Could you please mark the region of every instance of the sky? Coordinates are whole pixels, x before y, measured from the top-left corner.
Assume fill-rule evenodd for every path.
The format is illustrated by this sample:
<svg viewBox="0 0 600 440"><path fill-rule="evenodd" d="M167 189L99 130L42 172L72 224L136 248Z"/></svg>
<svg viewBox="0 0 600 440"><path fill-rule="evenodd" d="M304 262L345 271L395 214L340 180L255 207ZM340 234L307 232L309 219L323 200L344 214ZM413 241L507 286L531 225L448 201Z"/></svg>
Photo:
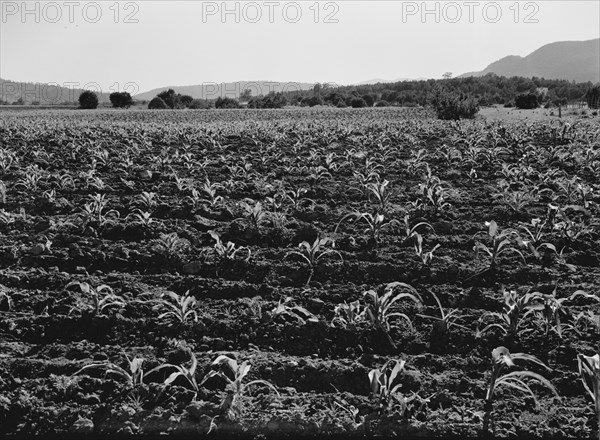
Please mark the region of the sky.
<svg viewBox="0 0 600 440"><path fill-rule="evenodd" d="M0 0L0 78L17 81L55 83L72 87L97 84L103 92L126 90L133 94L166 86L258 80L282 82L327 82L342 85L374 79L439 78L447 71L455 75L484 69L490 63L508 55L524 56L544 45L555 41L586 40L600 38L600 0L581 1L565 0L523 1L374 1L370 0L320 1L176 1L154 0L122 1L89 1L67 0L29 2Z"/></svg>

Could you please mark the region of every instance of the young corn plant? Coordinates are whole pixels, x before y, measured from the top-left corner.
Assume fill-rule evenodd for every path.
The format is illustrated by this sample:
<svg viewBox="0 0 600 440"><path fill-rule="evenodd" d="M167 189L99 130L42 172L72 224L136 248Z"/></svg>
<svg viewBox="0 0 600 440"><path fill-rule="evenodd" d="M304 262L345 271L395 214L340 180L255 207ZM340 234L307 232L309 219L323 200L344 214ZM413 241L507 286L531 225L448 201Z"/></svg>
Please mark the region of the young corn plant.
<svg viewBox="0 0 600 440"><path fill-rule="evenodd" d="M284 300L280 299L276 307L270 311L270 315L274 318L278 316L289 317L302 323L309 322L318 322L318 318L313 314L303 307L297 305L293 305L289 304L294 300L290 297L286 297Z"/></svg>
<svg viewBox="0 0 600 440"><path fill-rule="evenodd" d="M370 325L383 331L386 335L391 345L396 349L397 347L390 334L390 322L392 318L402 318L412 328L412 320L404 313L396 312L392 312L392 307L396 302L406 299L413 301L417 306L421 306L422 302L418 293L413 287L405 283L399 282L394 282L386 285L383 289L382 294L374 290L370 290L363 293L364 302L366 303L366 315ZM403 292L395 295L396 288L403 290Z"/></svg>
<svg viewBox="0 0 600 440"><path fill-rule="evenodd" d="M497 223L493 220L489 222L485 222L485 224L488 229L487 234L491 241L490 247L477 241L473 249L477 258L482 250L490 259L489 267L482 272L489 271L493 271L496 267L499 257L505 254L512 252L517 254L525 261L523 254L514 246L514 243L511 237L516 234L513 230L507 229L501 232L499 230Z"/></svg>
<svg viewBox="0 0 600 440"><path fill-rule="evenodd" d="M440 313L440 317L430 315L418 314L416 315L425 319L431 319L435 321L440 322L443 326L444 332L448 332L452 327L460 328L464 330L469 331L470 330L466 327L457 323L458 320L462 318L467 315L460 315L457 313L461 312L457 309L450 309L447 311L445 311L437 295L433 292L429 291L435 300L439 309Z"/></svg>
<svg viewBox="0 0 600 440"><path fill-rule="evenodd" d="M198 322L198 315L195 309L196 307L196 299L192 296L189 295L189 290L183 295L179 295L173 292L167 292L162 294L153 309L156 310L164 310L158 317L158 319L168 318L172 318L185 325L189 321Z"/></svg>
<svg viewBox="0 0 600 440"><path fill-rule="evenodd" d="M150 370L146 374L148 375L166 368L174 369L175 371L166 378L163 383L166 385L170 384L180 377L183 377L194 392L195 392L194 399L195 401L196 396L200 389L200 387L196 379L195 375L198 363L195 355L191 352L191 365L189 368L183 365L165 364L160 365Z"/></svg>
<svg viewBox="0 0 600 440"><path fill-rule="evenodd" d="M354 224L362 219L367 226L365 232L369 234L370 240L376 247L378 246L381 233L383 229L388 227L399 226L400 224L396 219L386 220L384 215L379 213L372 214L368 213L362 213L358 212L353 212L346 215L339 221L334 231L335 234L341 224L348 219L354 218Z"/></svg>
<svg viewBox="0 0 600 440"><path fill-rule="evenodd" d="M124 353L128 366L128 370L121 367L113 363L95 363L86 365L72 375L75 376L80 374L85 371L92 369L100 369L105 370L105 375L112 374L117 376L124 380L131 388L141 386L144 384L144 375L143 366L144 358L138 357L131 359Z"/></svg>
<svg viewBox="0 0 600 440"><path fill-rule="evenodd" d="M253 207L247 203L242 201L240 204L244 210L246 219L247 219L251 227L256 231L258 231L262 223L268 220L267 213L263 208L261 202L257 202Z"/></svg>
<svg viewBox="0 0 600 440"><path fill-rule="evenodd" d="M419 234L415 232L414 238L415 236L414 248L416 256L419 258L424 266L429 266L433 258L433 253L442 245L436 244L429 252L425 252L423 248L423 237Z"/></svg>
<svg viewBox="0 0 600 440"><path fill-rule="evenodd" d="M334 317L331 322L331 327L339 326L348 330L355 331L361 323L365 322L366 309L360 304L359 300L355 300L349 304L345 302L337 305L334 309Z"/></svg>
<svg viewBox="0 0 600 440"><path fill-rule="evenodd" d="M107 285L101 285L94 288L86 282L78 282L74 281L67 284L64 289L67 289L72 286L77 286L83 294L90 297L92 301L92 304L87 305L87 308L93 312L95 316L100 316L104 314L107 309L116 307L119 308L125 307L126 303L124 299L120 296L116 295L111 287ZM72 308L70 313L76 308Z"/></svg>
<svg viewBox="0 0 600 440"><path fill-rule="evenodd" d="M404 228L403 229L405 236L405 240L409 240L418 234L418 230L421 226L425 227L429 227L435 234L435 231L431 224L425 221L419 222L412 226L410 224L410 217L407 213L403 218L403 224Z"/></svg>
<svg viewBox="0 0 600 440"><path fill-rule="evenodd" d="M406 360L389 360L380 368L376 368L369 371L368 375L372 398L377 400L380 406L380 409L386 413L397 412L402 417L410 417L413 413L422 409L429 401L429 399L424 399L414 392L409 397L401 392L402 384L396 381L405 371Z"/></svg>
<svg viewBox="0 0 600 440"><path fill-rule="evenodd" d="M491 312L484 313L479 320L476 335L477 339L482 336L491 329L498 328L504 335L510 335L513 339L519 335L519 328L537 301L541 298L541 294L538 292L529 293L519 296L516 290L504 290L503 294L504 298L503 313ZM500 320L500 323L494 323L488 324L481 328L489 317L492 317Z"/></svg>
<svg viewBox="0 0 600 440"><path fill-rule="evenodd" d="M237 253L242 251L247 252L247 256L245 259L246 262L250 260L251 254L250 248L243 246L237 246L232 242L230 241L225 245L222 243L220 234L213 230L208 232L215 241L214 249L216 256L221 260L234 260Z"/></svg>
<svg viewBox="0 0 600 440"><path fill-rule="evenodd" d="M538 292L539 296L540 304L531 306L527 313L536 313L541 317L545 327L544 337L547 340L551 330L555 331L558 337L562 339L563 330L569 329L578 333L576 327L572 324L562 322L561 317L567 320L570 315L564 303L572 301L575 297L582 297L599 301L600 299L594 295L589 294L582 290L578 290L569 296L561 298L557 298L557 291L558 285L556 285L552 293L548 295L544 295Z"/></svg>
<svg viewBox="0 0 600 440"><path fill-rule="evenodd" d="M387 212L393 195L391 191L387 188L389 184L388 180L381 181L377 180L376 182L370 182L365 185L370 194L374 197L378 205L378 213L382 214Z"/></svg>
<svg viewBox="0 0 600 440"><path fill-rule="evenodd" d="M594 403L594 409L597 419L598 438L600 439L600 355L596 354L593 356L586 356L582 354L578 354L577 358L578 362L578 369L582 383Z"/></svg>
<svg viewBox="0 0 600 440"><path fill-rule="evenodd" d="M211 370L206 376L205 380L215 376L224 379L227 383L226 390L228 394L227 398L222 406L227 409L228 417L234 419L242 416L243 406L243 398L249 391L251 387L258 386L262 386L269 389L279 396L279 393L275 386L266 380L254 380L247 382L245 380L251 367L248 361L240 363L234 358L226 355L220 355L212 362L212 366L220 368L217 370Z"/></svg>
<svg viewBox="0 0 600 440"><path fill-rule="evenodd" d="M299 244L299 251L291 251L285 254L283 260L292 255L299 256L302 260L306 262L309 267L309 276L305 285L309 285L314 273L316 267L321 260L328 255L333 254L338 256L343 263L343 258L341 254L333 248L335 244L334 240L328 237L318 238L311 244L305 241ZM329 244L332 248L326 249Z"/></svg>
<svg viewBox="0 0 600 440"><path fill-rule="evenodd" d="M525 353L510 353L507 348L500 346L492 351L492 368L489 385L486 395L484 406L484 412L483 429L485 433L489 432L490 420L493 426L492 412L495 393L499 388L504 387L519 391L524 392L531 396L538 407L538 402L532 390L525 380L532 379L540 383L550 390L554 395L558 397L558 393L556 389L549 380L537 373L525 370L514 371L502 374L506 368L510 368L515 366L515 361L528 361L539 365L548 371L552 371L545 364L536 357Z"/></svg>

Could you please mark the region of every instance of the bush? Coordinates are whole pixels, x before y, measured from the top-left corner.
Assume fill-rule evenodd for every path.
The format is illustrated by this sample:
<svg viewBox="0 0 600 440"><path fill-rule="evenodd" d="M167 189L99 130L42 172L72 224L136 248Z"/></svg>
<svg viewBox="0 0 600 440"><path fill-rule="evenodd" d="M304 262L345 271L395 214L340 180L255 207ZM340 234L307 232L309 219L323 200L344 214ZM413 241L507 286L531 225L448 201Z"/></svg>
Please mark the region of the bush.
<svg viewBox="0 0 600 440"><path fill-rule="evenodd" d="M190 108L193 102L194 102L194 98L192 96L186 95L180 95L179 100L179 101L182 106L186 108Z"/></svg>
<svg viewBox="0 0 600 440"><path fill-rule="evenodd" d="M588 107L592 109L596 109L600 108L600 85L598 85L588 90L588 91L585 96L585 99L588 104Z"/></svg>
<svg viewBox="0 0 600 440"><path fill-rule="evenodd" d="M218 97L216 101L215 102L215 108L222 109L227 109L238 108L240 107L238 101L234 99L227 97L221 98L223 97Z"/></svg>
<svg viewBox="0 0 600 440"><path fill-rule="evenodd" d="M168 109L169 107L162 98L158 97L153 98L148 105L148 109Z"/></svg>
<svg viewBox="0 0 600 440"><path fill-rule="evenodd" d="M386 107L390 106L389 102L388 102L384 100L380 100L382 101L378 101L375 105L375 107Z"/></svg>
<svg viewBox="0 0 600 440"><path fill-rule="evenodd" d="M210 106L205 100L199 99L193 99L193 100L189 106L190 109L206 109L210 108Z"/></svg>
<svg viewBox="0 0 600 440"><path fill-rule="evenodd" d="M529 93L525 94L519 94L515 99L515 106L519 109L534 109L539 107L540 103L538 97L535 93Z"/></svg>
<svg viewBox="0 0 600 440"><path fill-rule="evenodd" d="M133 105L133 101L130 93L126 92L115 92L110 94L109 98L114 108L128 108Z"/></svg>
<svg viewBox="0 0 600 440"><path fill-rule="evenodd" d="M99 101L96 93L92 91L85 91L80 94L79 99L79 105L81 109L96 109L98 105Z"/></svg>
<svg viewBox="0 0 600 440"><path fill-rule="evenodd" d="M178 95L176 95L174 90L173 89L169 89L167 90L162 92L158 94L157 95L158 98L162 99L165 104L171 109L175 108L178 99Z"/></svg>
<svg viewBox="0 0 600 440"><path fill-rule="evenodd" d="M361 97L356 97L351 100L351 107L356 108L362 108L367 106L367 104L365 100Z"/></svg>
<svg viewBox="0 0 600 440"><path fill-rule="evenodd" d="M431 102L436 112L438 118L444 120L450 120L471 119L475 117L479 110L479 103L473 98L462 93L458 94L452 93L442 90L437 90L435 93Z"/></svg>

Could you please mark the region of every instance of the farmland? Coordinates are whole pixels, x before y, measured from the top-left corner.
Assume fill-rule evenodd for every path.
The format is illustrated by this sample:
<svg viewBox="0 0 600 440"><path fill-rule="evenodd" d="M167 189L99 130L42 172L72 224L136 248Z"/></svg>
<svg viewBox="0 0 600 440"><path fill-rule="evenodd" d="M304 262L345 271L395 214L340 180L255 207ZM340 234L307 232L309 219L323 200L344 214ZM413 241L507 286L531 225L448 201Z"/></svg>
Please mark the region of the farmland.
<svg viewBox="0 0 600 440"><path fill-rule="evenodd" d="M437 436L479 436L486 431L500 436L588 438L599 431L592 394L600 366L594 364L600 332L600 131L596 120L484 121L440 122L425 110L388 108L239 111L25 111L0 114L0 434L188 434L192 433L307 434L371 433Z"/></svg>

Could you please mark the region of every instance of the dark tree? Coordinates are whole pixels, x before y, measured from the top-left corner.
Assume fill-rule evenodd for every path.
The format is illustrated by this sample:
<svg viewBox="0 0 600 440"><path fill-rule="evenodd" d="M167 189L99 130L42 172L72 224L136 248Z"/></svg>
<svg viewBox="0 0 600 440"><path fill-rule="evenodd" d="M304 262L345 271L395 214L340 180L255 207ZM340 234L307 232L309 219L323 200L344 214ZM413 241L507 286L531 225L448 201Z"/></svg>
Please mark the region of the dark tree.
<svg viewBox="0 0 600 440"><path fill-rule="evenodd" d="M110 94L109 98L114 108L128 108L133 105L133 101L130 93L126 92L115 92Z"/></svg>
<svg viewBox="0 0 600 440"><path fill-rule="evenodd" d="M238 101L234 99L227 97L218 97L215 103L215 108L222 109L240 108Z"/></svg>
<svg viewBox="0 0 600 440"><path fill-rule="evenodd" d="M365 100L361 97L356 97L351 100L351 106L354 108L362 108L367 106L367 104Z"/></svg>
<svg viewBox="0 0 600 440"><path fill-rule="evenodd" d="M376 100L375 96L374 96L371 94L364 94L362 97L362 99L367 103L365 104L369 107L372 107L374 104Z"/></svg>
<svg viewBox="0 0 600 440"><path fill-rule="evenodd" d="M157 93L157 97L162 99L167 106L172 109L176 107L177 101L177 95L176 95L174 90L173 89L169 89L167 90L162 92L158 94Z"/></svg>
<svg viewBox="0 0 600 440"><path fill-rule="evenodd" d="M525 94L519 94L515 99L515 106L519 109L534 109L539 107L540 103L538 97L535 93L529 93Z"/></svg>
<svg viewBox="0 0 600 440"><path fill-rule="evenodd" d="M589 108L596 109L600 108L600 84L599 84L589 90L588 91L585 96L586 101L588 104Z"/></svg>
<svg viewBox="0 0 600 440"><path fill-rule="evenodd" d="M195 99L191 96L187 95L180 95L179 100L180 104L186 108L190 108L194 100Z"/></svg>
<svg viewBox="0 0 600 440"><path fill-rule="evenodd" d="M479 110L479 104L475 99L463 93L459 94L442 89L436 89L431 100L431 102L436 112L438 118L444 120L450 120L471 119L475 117Z"/></svg>
<svg viewBox="0 0 600 440"><path fill-rule="evenodd" d="M153 98L148 105L148 109L168 109L169 107L162 98L158 97Z"/></svg>
<svg viewBox="0 0 600 440"><path fill-rule="evenodd" d="M79 105L81 109L96 109L98 105L99 101L96 93L92 91L85 91L80 94L79 99Z"/></svg>

